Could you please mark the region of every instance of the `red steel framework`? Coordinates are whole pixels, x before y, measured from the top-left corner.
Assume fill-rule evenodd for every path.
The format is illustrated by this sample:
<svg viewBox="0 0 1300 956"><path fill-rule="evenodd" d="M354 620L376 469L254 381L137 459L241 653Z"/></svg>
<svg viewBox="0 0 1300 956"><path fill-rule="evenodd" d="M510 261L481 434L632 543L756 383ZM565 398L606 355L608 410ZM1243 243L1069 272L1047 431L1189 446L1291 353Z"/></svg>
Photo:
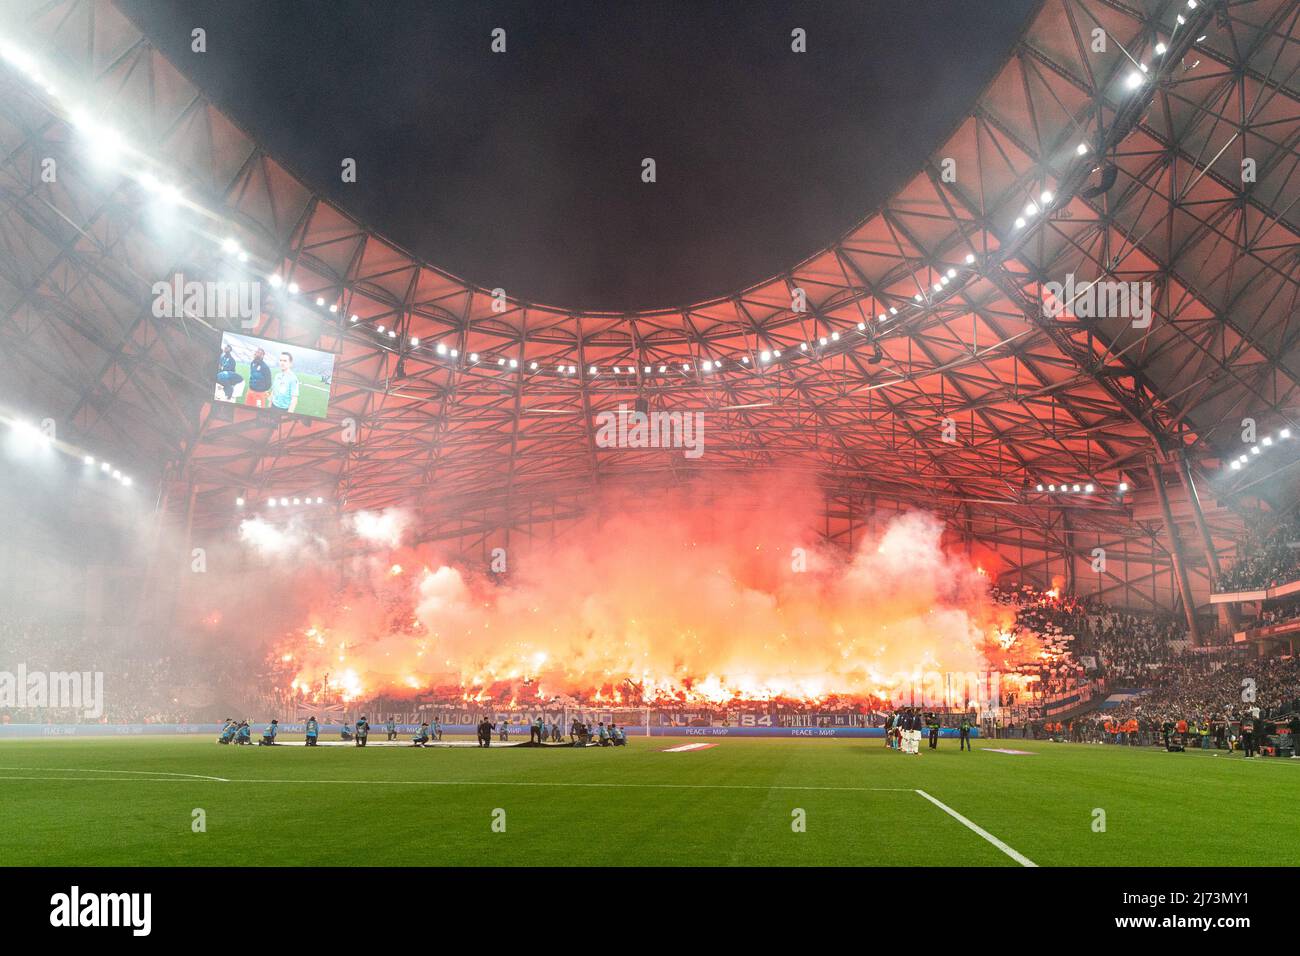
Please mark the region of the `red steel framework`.
<svg viewBox="0 0 1300 956"><path fill-rule="evenodd" d="M161 473L164 510L197 531L231 526L235 496L324 495L345 510L402 506L417 512L422 535L468 551L551 533L608 485L657 486L703 478L723 496L731 476L770 468L803 473L825 498L826 536L849 542L880 508L931 507L959 534L998 550L1014 578L1043 583L1055 577L1126 606L1203 604L1214 564L1230 551L1265 464L1230 483L1222 463L1240 452L1241 418L1295 428L1300 231L1300 8L1294 0L1043 0L991 84L900 192L823 251L750 289L687 306L632 313L575 312L477 288L413 257L317 194L216 108L108 0L9 0L0 18L2 32L76 82L149 161L160 163L191 198L191 227L158 235L136 182L97 173L51 99L12 72L0 70L0 336L7 362L0 400L29 413L51 415L81 440ZM172 276L240 277L218 244L232 234L252 253L249 277L277 274L301 287L298 296L272 295L256 333L338 352L330 417L321 423L211 406L214 330L201 320L154 317L149 287ZM641 398L653 409L705 412L707 453L599 448L594 416ZM1045 315L1043 284L1075 279L1151 283L1153 321ZM1039 494L1038 483L1095 483L1095 494ZM1106 165L1116 169L1111 188L1088 195ZM45 157L58 160L57 183L41 179ZM1096 547L1107 551L1105 572L1091 567Z"/></svg>

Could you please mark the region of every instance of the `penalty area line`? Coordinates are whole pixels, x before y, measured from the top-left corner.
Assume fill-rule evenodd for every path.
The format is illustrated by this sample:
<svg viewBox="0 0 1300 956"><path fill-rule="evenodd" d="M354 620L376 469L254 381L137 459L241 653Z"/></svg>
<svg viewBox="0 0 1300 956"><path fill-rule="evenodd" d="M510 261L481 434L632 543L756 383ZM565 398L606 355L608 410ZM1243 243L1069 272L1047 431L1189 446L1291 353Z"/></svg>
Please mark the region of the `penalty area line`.
<svg viewBox="0 0 1300 956"><path fill-rule="evenodd" d="M916 793L948 814L1024 867L1036 868L1037 864L947 805L920 789L915 789Z"/></svg>

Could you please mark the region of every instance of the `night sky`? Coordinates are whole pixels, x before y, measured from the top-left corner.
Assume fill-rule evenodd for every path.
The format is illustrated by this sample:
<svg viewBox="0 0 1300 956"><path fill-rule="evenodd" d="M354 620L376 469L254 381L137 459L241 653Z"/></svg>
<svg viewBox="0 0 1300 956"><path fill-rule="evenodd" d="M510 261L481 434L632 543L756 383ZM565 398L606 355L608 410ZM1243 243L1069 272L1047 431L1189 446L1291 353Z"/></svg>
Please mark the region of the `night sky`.
<svg viewBox="0 0 1300 956"><path fill-rule="evenodd" d="M579 0L516 2L315 2L118 0L119 5L211 99L313 188L415 254L469 281L538 303L613 310L680 305L736 290L793 266L853 226L916 172L924 158L947 136L1003 61L1035 4L1033 0L863 0L829 3ZM340 183L340 160L357 159L358 183ZM190 53L190 30L207 30L208 53ZM808 53L791 52L791 30L806 30ZM656 159L658 182L640 181L644 157ZM491 53L491 31L505 29L507 53Z"/></svg>

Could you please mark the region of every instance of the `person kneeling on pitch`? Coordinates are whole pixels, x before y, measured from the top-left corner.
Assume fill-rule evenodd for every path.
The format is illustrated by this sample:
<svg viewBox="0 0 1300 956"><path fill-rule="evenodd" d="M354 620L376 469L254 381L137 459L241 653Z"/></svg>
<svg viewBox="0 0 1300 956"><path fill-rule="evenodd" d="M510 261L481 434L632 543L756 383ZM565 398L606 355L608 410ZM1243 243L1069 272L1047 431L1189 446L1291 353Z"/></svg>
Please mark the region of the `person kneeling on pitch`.
<svg viewBox="0 0 1300 956"><path fill-rule="evenodd" d="M278 719L273 719L270 724L265 730L261 739L258 746L265 746L274 745L278 730Z"/></svg>
<svg viewBox="0 0 1300 956"><path fill-rule="evenodd" d="M319 730L319 726L316 718L312 715L306 723L305 732L305 746L316 747Z"/></svg>
<svg viewBox="0 0 1300 956"><path fill-rule="evenodd" d="M235 739L235 743L241 745L247 745L251 744L251 727L248 721L244 721L240 723Z"/></svg>
<svg viewBox="0 0 1300 956"><path fill-rule="evenodd" d="M369 724L365 716L363 714L358 720L356 725L355 744L358 747L365 747L368 738Z"/></svg>
<svg viewBox="0 0 1300 956"><path fill-rule="evenodd" d="M413 738L413 745L420 747L426 746L430 739L430 731L428 722L422 722L416 734Z"/></svg>
<svg viewBox="0 0 1300 956"><path fill-rule="evenodd" d="M387 739L391 741L395 740L397 736L397 728L395 720L391 715L387 721L385 727L387 734Z"/></svg>
<svg viewBox="0 0 1300 956"><path fill-rule="evenodd" d="M238 728L238 723L231 718L226 718L222 731L218 739L218 743L228 745L232 743Z"/></svg>
<svg viewBox="0 0 1300 956"><path fill-rule="evenodd" d="M350 723L345 722L342 727L340 732L342 741L349 741L353 739Z"/></svg>

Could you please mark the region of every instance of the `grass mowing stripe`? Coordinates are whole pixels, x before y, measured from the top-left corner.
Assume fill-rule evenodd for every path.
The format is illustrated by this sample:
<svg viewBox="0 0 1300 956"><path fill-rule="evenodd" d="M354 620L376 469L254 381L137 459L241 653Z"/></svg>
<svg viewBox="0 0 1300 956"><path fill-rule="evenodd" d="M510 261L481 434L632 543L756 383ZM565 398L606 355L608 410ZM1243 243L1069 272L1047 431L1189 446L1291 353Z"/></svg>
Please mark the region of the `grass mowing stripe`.
<svg viewBox="0 0 1300 956"><path fill-rule="evenodd" d="M625 789L709 789L771 791L912 792L910 787L850 787L820 786L636 783L564 782L552 781L474 781L331 779L307 779L229 778L201 775L175 774L159 771L68 770L51 768L55 772L108 773L127 773L144 775L136 778L54 777L0 776L0 780L53 780L82 782L103 781L118 783L141 782L184 782L195 780L240 784L312 785L321 784L394 785L417 786L496 786ZM34 770L42 768L0 768Z"/></svg>
<svg viewBox="0 0 1300 956"><path fill-rule="evenodd" d="M931 803L937 806L1010 857L1026 867L1037 867L1036 863L1026 857L1007 844L980 827L953 809L921 789L914 791Z"/></svg>

